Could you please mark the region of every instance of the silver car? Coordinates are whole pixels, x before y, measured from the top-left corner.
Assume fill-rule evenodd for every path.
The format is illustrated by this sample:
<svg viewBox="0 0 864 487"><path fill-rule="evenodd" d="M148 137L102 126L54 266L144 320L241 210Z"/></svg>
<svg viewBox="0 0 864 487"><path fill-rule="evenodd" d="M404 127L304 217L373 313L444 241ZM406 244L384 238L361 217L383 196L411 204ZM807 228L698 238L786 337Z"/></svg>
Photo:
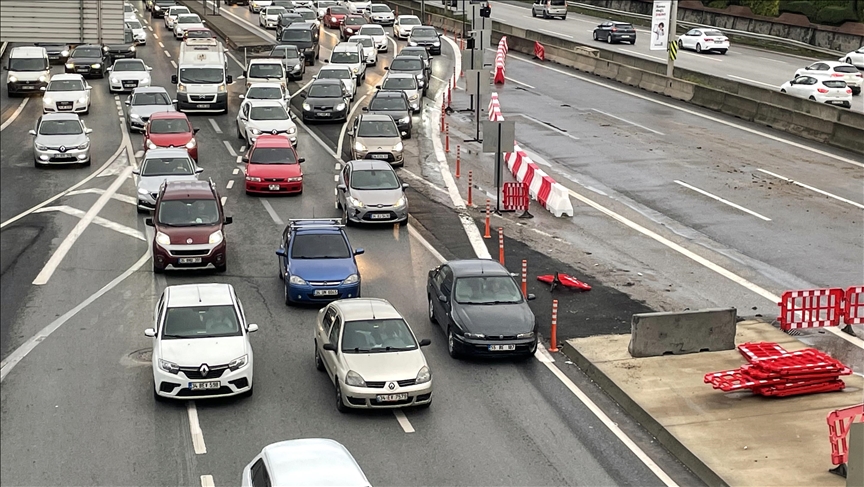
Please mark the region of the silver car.
<svg viewBox="0 0 864 487"><path fill-rule="evenodd" d="M370 483L354 458L344 446L334 440L321 438L305 438L283 441L265 446L260 453L242 470L241 487L255 487L259 485L288 486L307 486L320 485L350 487L371 487Z"/></svg>
<svg viewBox="0 0 864 487"><path fill-rule="evenodd" d="M174 103L167 91L161 87L145 87L134 89L131 94L125 102L127 114L127 125L130 131L144 131L151 115L156 112L175 111Z"/></svg>
<svg viewBox="0 0 864 487"><path fill-rule="evenodd" d="M77 114L67 113L48 113L38 119L35 129L29 131L30 136L34 136L34 166L39 167L49 164L81 164L89 166L91 162L90 151L91 144L89 135L93 130L87 127Z"/></svg>
<svg viewBox="0 0 864 487"><path fill-rule="evenodd" d="M354 119L353 127L348 133L351 143L351 149L352 159L372 159L385 161L395 166L400 166L404 165L403 146L400 132L394 120L387 115L362 114Z"/></svg>
<svg viewBox="0 0 864 487"><path fill-rule="evenodd" d="M315 363L318 370L325 371L334 384L336 409L344 413L353 408L397 408L407 406L429 407L432 401L432 374L421 348L432 343L427 339L418 341L407 322L387 300L375 298L354 298L334 301L317 314L315 333Z"/></svg>
<svg viewBox="0 0 864 487"><path fill-rule="evenodd" d="M419 113L421 109L421 89L419 86L417 78L413 75L401 73L388 73L380 85L376 86L377 89L384 91L403 91L408 99L411 108L414 113Z"/></svg>
<svg viewBox="0 0 864 487"><path fill-rule="evenodd" d="M401 182L394 170L388 163L379 160L366 159L349 161L340 172L337 188L337 206L343 210L342 222L346 225L353 222L366 222L407 223L408 215L408 204L404 189L409 185Z"/></svg>
<svg viewBox="0 0 864 487"><path fill-rule="evenodd" d="M137 196L137 209L140 214L154 209L161 184L166 181L179 181L196 180L203 169L198 167L189 155L185 148L159 148L148 150L145 154L139 168L132 172L136 176Z"/></svg>

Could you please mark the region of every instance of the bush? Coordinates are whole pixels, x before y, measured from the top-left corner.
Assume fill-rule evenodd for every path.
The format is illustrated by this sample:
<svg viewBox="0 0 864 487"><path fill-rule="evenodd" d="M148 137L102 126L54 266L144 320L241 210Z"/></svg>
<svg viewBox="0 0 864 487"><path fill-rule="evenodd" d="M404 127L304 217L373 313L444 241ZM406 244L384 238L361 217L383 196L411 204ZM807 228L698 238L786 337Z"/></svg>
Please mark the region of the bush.
<svg viewBox="0 0 864 487"><path fill-rule="evenodd" d="M729 4L729 0L709 0L711 1L707 1L707 3L706 7L718 9L725 9Z"/></svg>
<svg viewBox="0 0 864 487"><path fill-rule="evenodd" d="M858 19L855 12L851 8L851 4L843 7L835 6L827 6L819 10L815 18L811 20L818 24L835 25L839 25L847 21L857 21Z"/></svg>
<svg viewBox="0 0 864 487"><path fill-rule="evenodd" d="M795 0L793 1L784 1L779 6L779 11L793 13L802 14L812 21L815 17L818 10L813 1L807 0Z"/></svg>

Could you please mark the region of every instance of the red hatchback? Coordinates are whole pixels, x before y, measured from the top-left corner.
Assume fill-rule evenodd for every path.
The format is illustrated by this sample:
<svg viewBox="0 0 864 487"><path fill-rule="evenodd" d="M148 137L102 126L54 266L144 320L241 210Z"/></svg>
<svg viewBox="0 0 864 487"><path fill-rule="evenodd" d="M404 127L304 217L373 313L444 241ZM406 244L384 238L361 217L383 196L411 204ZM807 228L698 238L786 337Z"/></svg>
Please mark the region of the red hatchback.
<svg viewBox="0 0 864 487"><path fill-rule="evenodd" d="M352 36L357 34L362 26L368 23L364 16L351 14L345 17L339 26L340 32L340 39L344 41Z"/></svg>
<svg viewBox="0 0 864 487"><path fill-rule="evenodd" d="M260 135L248 153L242 160L246 163L245 174L245 189L247 194L254 193L280 193L284 194L303 193L303 174L300 165L305 159L299 158L291 143L287 138L276 135Z"/></svg>
<svg viewBox="0 0 864 487"><path fill-rule="evenodd" d="M195 135L199 129L192 127L186 115L181 112L159 112L152 114L146 126L144 136L144 151L157 148L185 147L193 160L198 161L198 149Z"/></svg>
<svg viewBox="0 0 864 487"><path fill-rule="evenodd" d="M347 8L343 6L336 6L332 7L328 7L323 18L323 23L326 27L333 28L338 28L349 13Z"/></svg>

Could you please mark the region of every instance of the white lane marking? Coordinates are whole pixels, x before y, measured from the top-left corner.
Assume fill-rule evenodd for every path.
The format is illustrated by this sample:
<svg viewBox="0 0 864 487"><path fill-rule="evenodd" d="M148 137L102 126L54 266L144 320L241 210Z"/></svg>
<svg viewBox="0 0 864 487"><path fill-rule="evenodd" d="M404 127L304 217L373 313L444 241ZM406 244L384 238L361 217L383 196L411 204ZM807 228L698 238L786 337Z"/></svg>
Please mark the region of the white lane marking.
<svg viewBox="0 0 864 487"><path fill-rule="evenodd" d="M543 32L566 38L573 39L573 36L572 36L558 32L553 31L544 29L539 29L539 28L536 30Z"/></svg>
<svg viewBox="0 0 864 487"><path fill-rule="evenodd" d="M227 200L227 196L223 196L221 199L221 203L223 206L223 208L226 204Z"/></svg>
<svg viewBox="0 0 864 487"><path fill-rule="evenodd" d="M132 166L127 166L109 187L90 208L72 230L61 243L36 277L32 283L35 285L43 285L47 283L73 245L108 202L113 194L117 192L122 184L124 183L133 170Z"/></svg>
<svg viewBox="0 0 864 487"><path fill-rule="evenodd" d="M550 70L566 76L622 93L695 116L734 128L778 142L817 154L860 167L864 167L863 163L802 144L763 132L728 121L724 120L689 109L633 92L583 76L567 72L550 66L535 62L527 58L513 55L513 57L523 62Z"/></svg>
<svg viewBox="0 0 864 487"><path fill-rule="evenodd" d="M200 426L196 405L194 401L187 401L187 411L194 452L199 455L207 452L202 430Z"/></svg>
<svg viewBox="0 0 864 487"><path fill-rule="evenodd" d="M334 182L338 182L339 180L339 175L335 175L333 176L334 178Z"/></svg>
<svg viewBox="0 0 864 487"><path fill-rule="evenodd" d="M84 194L104 194L106 190L99 188L87 188L85 189L77 190L68 192L66 196L70 196ZM133 205L137 205L137 200L135 197L117 193L115 193L111 198L119 201ZM39 211L37 209L34 213Z"/></svg>
<svg viewBox="0 0 864 487"><path fill-rule="evenodd" d="M158 43L160 47L164 48L165 47L163 43L161 41Z"/></svg>
<svg viewBox="0 0 864 487"><path fill-rule="evenodd" d="M218 134L222 134L223 133L221 129L218 125L216 121L214 119L210 118L211 119L208 119L215 132Z"/></svg>
<svg viewBox="0 0 864 487"><path fill-rule="evenodd" d="M312 131L298 118L295 122L295 124L301 127L329 154L336 159L337 162L342 162L341 157L336 154L319 136Z"/></svg>
<svg viewBox="0 0 864 487"><path fill-rule="evenodd" d="M392 44L393 48L393 52L392 50L394 56L398 55L397 50L398 52L398 45L396 41L393 37L388 35L387 38Z"/></svg>
<svg viewBox="0 0 864 487"><path fill-rule="evenodd" d="M112 221L98 216L94 218L93 222L98 225L138 239L144 241L145 237L143 233L136 229ZM85 216L85 211L65 205L63 206L50 206L39 209L35 213L58 211L68 215L76 217L80 219Z"/></svg>
<svg viewBox="0 0 864 487"><path fill-rule="evenodd" d="M609 117L614 118L618 120L635 126L662 136L666 136L663 133L640 124L631 121L611 114L597 109L592 108L591 110Z"/></svg>
<svg viewBox="0 0 864 487"><path fill-rule="evenodd" d="M717 201L732 207L766 221L772 221L771 219L749 209L706 191L679 180L674 180L675 183L679 185L692 190Z"/></svg>
<svg viewBox="0 0 864 487"><path fill-rule="evenodd" d="M239 172L239 168L235 168L232 172L232 174L237 175Z"/></svg>
<svg viewBox="0 0 864 487"><path fill-rule="evenodd" d="M535 358L542 363L554 363L555 360L543 344L538 342L536 351L535 352Z"/></svg>
<svg viewBox="0 0 864 487"><path fill-rule="evenodd" d="M554 131L561 135L566 136L574 140L580 140L579 138L569 133L545 123L542 121L531 116L523 114L514 114L513 116L521 116L527 119L535 122L544 127Z"/></svg>
<svg viewBox="0 0 864 487"><path fill-rule="evenodd" d="M140 150L136 152L134 156L137 159L139 159L143 157L144 153L144 151L142 150Z"/></svg>
<svg viewBox="0 0 864 487"><path fill-rule="evenodd" d="M171 58L171 54L166 50L163 50L163 52L167 57Z"/></svg>
<svg viewBox="0 0 864 487"><path fill-rule="evenodd" d="M399 424L402 428L404 432L409 434L415 432L413 427L403 411L400 409L394 409L393 411L396 418Z"/></svg>
<svg viewBox="0 0 864 487"><path fill-rule="evenodd" d="M234 184L234 180L229 180L226 186L226 189L230 189L232 188Z"/></svg>
<svg viewBox="0 0 864 487"><path fill-rule="evenodd" d="M346 120L342 127L337 145L336 154L341 159L342 152L343 148L343 143L347 129L351 121L352 121L357 110L361 106L361 102L369 95L365 94L353 103L354 105L350 111Z"/></svg>
<svg viewBox="0 0 864 487"><path fill-rule="evenodd" d="M236 158L238 155L233 148L228 140L223 140L223 143L226 148L230 154L231 156Z"/></svg>
<svg viewBox="0 0 864 487"><path fill-rule="evenodd" d="M779 60L761 56L757 56L757 58L773 62L785 64L787 63L787 61Z"/></svg>
<svg viewBox="0 0 864 487"><path fill-rule="evenodd" d="M15 121L29 101L29 98L24 98L21 102L17 108L7 120L0 125L0 131L5 129Z"/></svg>
<svg viewBox="0 0 864 487"><path fill-rule="evenodd" d="M225 51L229 58L230 58L242 69L246 69L246 66L245 66L230 52Z"/></svg>
<svg viewBox="0 0 864 487"><path fill-rule="evenodd" d="M447 260L412 226L409 223L408 228L409 235L417 239L420 244L430 252L435 259L442 263Z"/></svg>
<svg viewBox="0 0 864 487"><path fill-rule="evenodd" d="M212 475L201 475L200 477L201 487L215 487L215 485L214 480Z"/></svg>
<svg viewBox="0 0 864 487"><path fill-rule="evenodd" d="M408 176L413 179L417 180L424 183L433 189L444 194L449 194L448 191L418 175L408 170L403 167L399 169L399 174L404 174Z"/></svg>
<svg viewBox="0 0 864 487"><path fill-rule="evenodd" d="M242 145L239 150L239 153L245 153L247 148L246 145Z"/></svg>
<svg viewBox="0 0 864 487"><path fill-rule="evenodd" d="M152 32L154 31L152 27L153 26L148 25L147 28Z"/></svg>
<svg viewBox="0 0 864 487"><path fill-rule="evenodd" d="M14 368L19 363L40 343L46 339L64 324L88 306L113 289L131 275L135 273L150 260L150 252L149 247L147 252L133 265L99 290L43 328L11 353L0 364L0 382L2 382Z"/></svg>
<svg viewBox="0 0 864 487"><path fill-rule="evenodd" d="M276 224L280 226L284 226L284 222L279 216L274 209L269 201L265 199L259 199L267 212L271 218Z"/></svg>
<svg viewBox="0 0 864 487"><path fill-rule="evenodd" d="M837 200L857 207L863 209L864 209L864 205L861 204L836 195L831 193L814 187L777 174L766 170L757 168L757 171L764 173L791 183Z"/></svg>
<svg viewBox="0 0 864 487"><path fill-rule="evenodd" d="M172 66L172 67L177 68L178 66L174 60L172 59L170 62Z"/></svg>
<svg viewBox="0 0 864 487"><path fill-rule="evenodd" d="M236 158L235 162L238 164L242 163L243 156L238 155Z"/></svg>
<svg viewBox="0 0 864 487"><path fill-rule="evenodd" d="M155 30L154 33L154 37L155 39L159 39L159 35L155 33Z"/></svg>
<svg viewBox="0 0 864 487"><path fill-rule="evenodd" d="M516 80L512 78L508 77L505 76L506 81L507 80L523 86L527 87L531 89L536 89L535 87L526 83Z"/></svg>
<svg viewBox="0 0 864 487"><path fill-rule="evenodd" d="M727 77L743 81L750 83L766 86L776 90L780 88L776 85L767 83L736 76L734 75L727 75Z"/></svg>
<svg viewBox="0 0 864 487"><path fill-rule="evenodd" d="M342 169L342 167L341 163L337 162L335 165L334 169L337 173L338 172Z"/></svg>
<svg viewBox="0 0 864 487"><path fill-rule="evenodd" d="M666 62L666 59L660 57L642 53L635 51L623 48L619 48L619 50L625 52L638 56L638 57L649 58L656 60L663 61L661 62Z"/></svg>

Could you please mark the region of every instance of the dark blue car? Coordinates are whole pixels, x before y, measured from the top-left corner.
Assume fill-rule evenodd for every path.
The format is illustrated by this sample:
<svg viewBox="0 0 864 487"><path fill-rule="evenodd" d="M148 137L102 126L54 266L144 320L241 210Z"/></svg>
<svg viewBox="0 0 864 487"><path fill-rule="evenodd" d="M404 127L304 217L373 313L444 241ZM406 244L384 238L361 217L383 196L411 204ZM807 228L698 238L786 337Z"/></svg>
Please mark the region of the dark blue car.
<svg viewBox="0 0 864 487"><path fill-rule="evenodd" d="M283 232L280 248L275 252L279 258L279 273L284 283L284 298L287 305L293 303L325 303L335 300L360 296L361 280L355 257L365 252L362 248L352 249L343 227L338 220L328 219L302 219L290 221Z"/></svg>

